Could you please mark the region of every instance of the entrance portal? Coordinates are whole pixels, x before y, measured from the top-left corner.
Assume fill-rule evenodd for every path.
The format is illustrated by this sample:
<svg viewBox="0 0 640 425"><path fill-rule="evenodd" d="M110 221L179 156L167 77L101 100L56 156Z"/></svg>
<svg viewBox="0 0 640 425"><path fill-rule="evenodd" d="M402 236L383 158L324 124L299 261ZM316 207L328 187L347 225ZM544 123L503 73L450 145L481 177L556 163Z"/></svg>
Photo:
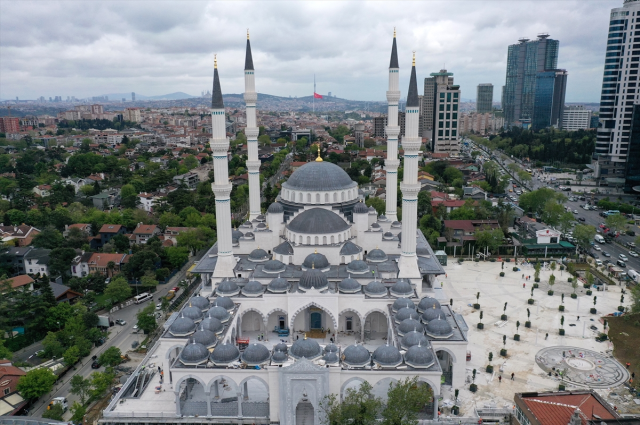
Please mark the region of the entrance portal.
<svg viewBox="0 0 640 425"><path fill-rule="evenodd" d="M310 329L321 329L322 327L322 314L319 312L312 312L310 315Z"/></svg>
<svg viewBox="0 0 640 425"><path fill-rule="evenodd" d="M314 425L314 406L309 402L300 401L296 408L296 425Z"/></svg>

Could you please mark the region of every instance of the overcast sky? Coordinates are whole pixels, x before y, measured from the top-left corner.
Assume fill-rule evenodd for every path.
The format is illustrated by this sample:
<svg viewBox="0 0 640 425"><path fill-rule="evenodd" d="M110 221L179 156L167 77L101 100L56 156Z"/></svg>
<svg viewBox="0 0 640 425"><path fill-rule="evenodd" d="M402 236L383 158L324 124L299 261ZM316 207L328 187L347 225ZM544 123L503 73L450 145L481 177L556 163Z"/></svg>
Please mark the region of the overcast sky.
<svg viewBox="0 0 640 425"><path fill-rule="evenodd" d="M223 93L242 93L244 89L243 71L246 29L250 27L257 92L283 96L303 96L312 94L315 72L318 92L356 100L385 100L393 26L397 29L402 94L406 96L412 51L416 50L418 81L446 66L461 87L463 98L475 99L477 83L494 84L494 100L498 102L505 79L507 47L522 37L532 38L545 31L560 42L558 67L569 71L566 101L571 102L599 102L610 8L622 6L622 0L489 1L481 0L340 2L336 1L307 2L275 1L241 2L131 0L127 1L50 1L0 0L0 98L34 99L40 96L75 96L79 98L109 93L134 92L150 96L182 91L194 95L212 88L213 54L217 53Z"/></svg>

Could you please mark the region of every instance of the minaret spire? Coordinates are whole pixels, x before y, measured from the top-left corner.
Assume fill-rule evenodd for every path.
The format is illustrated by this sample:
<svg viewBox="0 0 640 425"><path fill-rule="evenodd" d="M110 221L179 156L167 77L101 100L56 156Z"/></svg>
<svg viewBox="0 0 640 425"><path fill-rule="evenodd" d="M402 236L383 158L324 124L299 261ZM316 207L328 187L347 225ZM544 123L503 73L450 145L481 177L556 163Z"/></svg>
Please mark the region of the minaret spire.
<svg viewBox="0 0 640 425"><path fill-rule="evenodd" d="M391 56L389 70L389 86L386 95L388 103L388 111L386 132L387 140L387 159L385 162L386 178L386 209L385 214L390 221L397 221L397 171L399 166L398 153L398 139L400 132L400 128L398 124L398 103L400 98L399 83L399 67L397 54L396 31L394 27L394 35L392 43Z"/></svg>
<svg viewBox="0 0 640 425"><path fill-rule="evenodd" d="M247 30L247 40L244 72L245 80L245 91L244 98L246 105L246 123L245 134L247 138L248 156L246 163L248 171L249 183L249 220L251 221L257 218L261 213L260 198L261 200L260 191L259 170L261 162L258 157L258 141L259 129L257 125L256 110L257 94L255 88L255 74L248 29Z"/></svg>

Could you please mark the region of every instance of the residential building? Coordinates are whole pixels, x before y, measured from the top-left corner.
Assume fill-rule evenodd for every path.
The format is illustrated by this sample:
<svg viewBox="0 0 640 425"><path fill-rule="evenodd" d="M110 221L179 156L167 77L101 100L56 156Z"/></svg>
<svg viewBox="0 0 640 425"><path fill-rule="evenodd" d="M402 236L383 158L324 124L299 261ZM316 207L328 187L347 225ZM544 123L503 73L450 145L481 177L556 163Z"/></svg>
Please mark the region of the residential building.
<svg viewBox="0 0 640 425"><path fill-rule="evenodd" d="M477 186L473 186L469 187L463 187L463 199L486 200L487 198L487 193L479 187Z"/></svg>
<svg viewBox="0 0 640 425"><path fill-rule="evenodd" d="M48 264L50 259L49 255L51 251L50 249L40 248L34 248L27 253L24 257L24 266L26 273L33 275L49 275Z"/></svg>
<svg viewBox="0 0 640 425"><path fill-rule="evenodd" d="M83 260L86 259L86 266L89 274L99 274L109 276L111 276L121 271L124 266L128 261L130 255L115 253L111 254L107 253L92 253L87 260L83 254L78 261L79 265L78 270L83 271L84 269ZM110 263L113 263L112 267L110 267ZM73 271L73 264L72 266L72 273Z"/></svg>
<svg viewBox="0 0 640 425"><path fill-rule="evenodd" d="M144 192L137 195L140 201L139 208L145 211L149 212L153 212L155 206L162 202L166 195L155 193L150 193Z"/></svg>
<svg viewBox="0 0 640 425"><path fill-rule="evenodd" d="M78 298L82 296L82 294L78 292L71 290L68 286L54 282L50 282L50 286L52 290L53 294L55 298L58 303L67 302L72 303Z"/></svg>
<svg viewBox="0 0 640 425"><path fill-rule="evenodd" d="M0 222L0 235L2 239L2 242L7 242L12 241L11 243L17 246L23 247L24 246L30 245L34 236L40 233L40 230L34 227L22 224L18 226L6 226Z"/></svg>
<svg viewBox="0 0 640 425"><path fill-rule="evenodd" d="M609 423L608 421L621 418L611 405L607 402L594 390L572 390L573 391L515 393L514 397L515 407L515 423L519 425L551 425L566 424L573 425ZM611 423L621 423L618 420Z"/></svg>
<svg viewBox="0 0 640 425"><path fill-rule="evenodd" d="M109 242L113 237L119 234L126 234L126 229L124 226L115 224L104 224L99 231L97 236L91 239L91 248L96 249L101 247L105 244Z"/></svg>
<svg viewBox="0 0 640 425"><path fill-rule="evenodd" d="M548 34L539 34L536 40L531 41L526 38L520 39L518 44L508 46L508 52L506 76L506 81L503 98L503 107L506 126L520 126L528 128L533 120L536 88L536 80L540 72L556 70L557 66L559 46L559 40L550 39Z"/></svg>
<svg viewBox="0 0 640 425"><path fill-rule="evenodd" d="M19 118L15 117L0 117L0 132L5 133L17 133L20 131L20 127Z"/></svg>
<svg viewBox="0 0 640 425"><path fill-rule="evenodd" d="M109 190L96 195L92 196L93 206L98 209L105 210L110 210L114 208L119 206L121 201L120 194L118 190Z"/></svg>
<svg viewBox="0 0 640 425"><path fill-rule="evenodd" d="M165 241L171 241L173 245L177 245L177 236L182 233L187 231L196 230L196 228L186 227L167 227L164 233L164 237Z"/></svg>
<svg viewBox="0 0 640 425"><path fill-rule="evenodd" d="M73 186L74 188L75 193L77 194L81 187L87 184L86 180L82 178L69 177L64 180L64 184Z"/></svg>
<svg viewBox="0 0 640 425"><path fill-rule="evenodd" d="M89 262L91 257L94 253L90 252L86 252L76 257L72 260L71 267L71 275L75 277L85 277L90 273L89 268Z"/></svg>
<svg viewBox="0 0 640 425"><path fill-rule="evenodd" d="M534 107L532 121L532 126L533 130L538 130L550 127L563 128L563 115L564 115L566 87L568 74L566 70L551 70L549 71L539 72L536 77L536 85Z"/></svg>
<svg viewBox="0 0 640 425"><path fill-rule="evenodd" d="M8 248L7 252L7 256L11 259L12 266L13 276L22 275L26 273L24 265L24 258L30 250L35 249L30 246L25 246L23 247L12 247Z"/></svg>
<svg viewBox="0 0 640 425"><path fill-rule="evenodd" d="M479 84L477 87L476 112L480 114L489 113L493 112L493 86L490 82L485 84Z"/></svg>
<svg viewBox="0 0 640 425"><path fill-rule="evenodd" d="M139 222L133 233L135 237L135 244L146 244L149 239L154 236L162 234L159 227L155 225L146 225Z"/></svg>
<svg viewBox="0 0 640 425"><path fill-rule="evenodd" d="M20 378L26 374L26 372L15 366L8 360L0 360L0 410L2 416L13 416L26 406L27 402L17 391L17 384Z"/></svg>
<svg viewBox="0 0 640 425"><path fill-rule="evenodd" d="M373 118L374 126L374 137L382 137L382 138L386 137L385 128L387 126L387 122L388 120L386 115L382 115L384 116L375 117Z"/></svg>
<svg viewBox="0 0 640 425"><path fill-rule="evenodd" d="M70 229L75 228L76 228L85 233L88 235L90 235L92 231L92 227L91 224L83 223L75 223L77 224L65 225L65 231L63 232L63 236L67 238Z"/></svg>
<svg viewBox="0 0 640 425"><path fill-rule="evenodd" d="M190 190L195 190L200 181L198 174L191 172L189 172L184 174L175 176L173 178L174 183L179 184L177 185L184 184Z"/></svg>
<svg viewBox="0 0 640 425"><path fill-rule="evenodd" d="M458 126L459 119L458 119L460 96L460 87L452 84L453 80L453 73L449 73L445 68L436 73L430 75L435 78L436 87L434 111L433 118L433 134L431 146L434 153L460 153Z"/></svg>
<svg viewBox="0 0 640 425"><path fill-rule="evenodd" d="M138 123L142 122L142 118L141 116L140 109L138 108L126 108L124 112L123 113L123 120Z"/></svg>
<svg viewBox="0 0 640 425"><path fill-rule="evenodd" d="M35 187L32 190L37 196L44 197L50 196L51 192L51 186L49 185L39 185Z"/></svg>
<svg viewBox="0 0 640 425"><path fill-rule="evenodd" d="M635 36L634 22L640 13L640 2L626 0L622 7L613 8L610 13L610 18L600 104L599 120L594 159L596 159L594 170L595 177L600 185L617 186L624 184L624 179L627 159L630 152L630 144L631 128L634 111L634 104L640 103L640 92L638 88L638 78L640 54L640 49L635 49L631 43Z"/></svg>
<svg viewBox="0 0 640 425"><path fill-rule="evenodd" d="M23 288L29 291L34 291L34 285L33 287L34 280L29 275L23 274L4 280L0 282L0 292L2 292L4 287L6 283L9 283L12 289Z"/></svg>
<svg viewBox="0 0 640 425"><path fill-rule="evenodd" d="M488 113L481 114L479 113L473 113L469 114L461 114L459 125L459 132L463 134L474 132L473 133L481 135L494 134L500 131L504 126L504 118L495 116L494 114Z"/></svg>
<svg viewBox="0 0 640 425"><path fill-rule="evenodd" d="M591 127L591 121L592 111L586 109L581 105L576 106L565 106L563 115L562 126L563 130L573 131L582 129L587 130Z"/></svg>

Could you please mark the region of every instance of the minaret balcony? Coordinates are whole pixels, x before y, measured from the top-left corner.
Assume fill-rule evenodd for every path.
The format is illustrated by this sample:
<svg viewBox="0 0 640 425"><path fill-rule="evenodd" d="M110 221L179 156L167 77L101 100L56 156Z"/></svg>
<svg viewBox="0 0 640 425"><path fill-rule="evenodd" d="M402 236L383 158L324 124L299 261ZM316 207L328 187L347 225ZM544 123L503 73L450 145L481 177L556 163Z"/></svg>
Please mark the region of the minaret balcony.
<svg viewBox="0 0 640 425"><path fill-rule="evenodd" d="M394 102L397 104L400 98L401 94L401 92L399 91L387 91L386 94L387 100L389 103Z"/></svg>
<svg viewBox="0 0 640 425"><path fill-rule="evenodd" d="M257 101L257 92L245 92L244 95L244 99L246 103L256 103Z"/></svg>
<svg viewBox="0 0 640 425"><path fill-rule="evenodd" d="M248 140L249 139L257 139L257 138L259 134L259 128L255 127L246 127L245 130L245 134Z"/></svg>

